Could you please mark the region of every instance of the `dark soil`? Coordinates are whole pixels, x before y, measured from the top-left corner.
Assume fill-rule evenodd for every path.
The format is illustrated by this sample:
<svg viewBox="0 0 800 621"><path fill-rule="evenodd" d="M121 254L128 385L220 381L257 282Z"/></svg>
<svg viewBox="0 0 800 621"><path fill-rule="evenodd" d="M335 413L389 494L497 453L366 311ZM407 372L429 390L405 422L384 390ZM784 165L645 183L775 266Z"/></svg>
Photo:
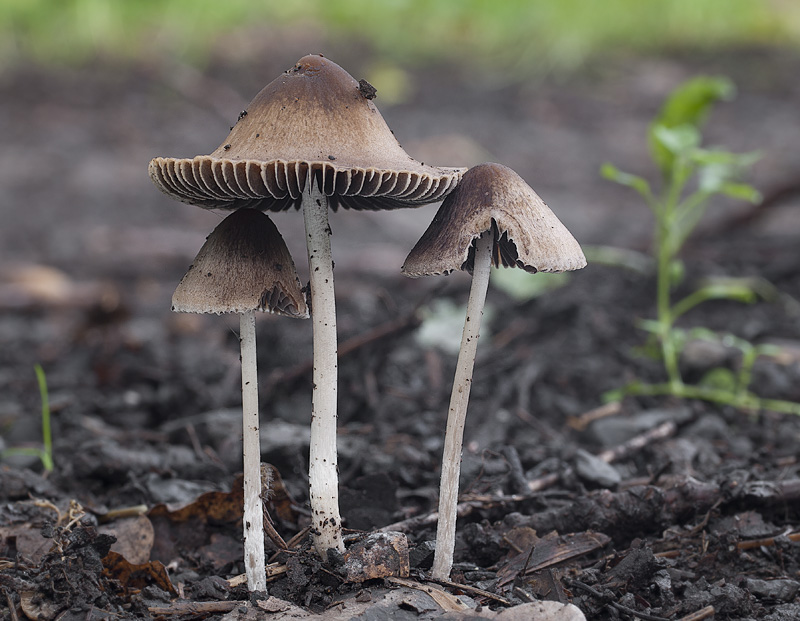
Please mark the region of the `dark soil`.
<svg viewBox="0 0 800 621"><path fill-rule="evenodd" d="M0 77L0 188L0 387L0 448L37 446L41 438L35 362L46 370L53 421L55 470L45 475L36 456L8 456L0 466L0 612L4 618L218 618L248 601L247 590L226 580L242 573L239 360L235 318L169 314L171 292L219 215L171 202L149 185L145 167L152 156L205 154L217 146L252 94L301 55L268 52L257 65L221 60L201 74L187 68L95 66L79 70L20 69ZM654 316L654 274L592 263L562 287L522 303L493 288L488 297L494 311L479 348L465 439L462 506L453 581L488 592L465 591L475 604L494 609L545 598L574 604L590 619L677 619L713 605L715 619L800 619L800 544L794 536L800 516L800 418L659 397L627 399L611 414L582 426L582 416L602 405L602 394L634 380L664 381L659 363L636 353L646 339L634 320ZM710 302L686 315L683 326L703 326L781 348L779 354L756 363L752 389L761 396L800 402L800 223L796 185L800 168L800 85L785 76L800 74L800 58L766 51L744 51L721 56L613 61L559 81L513 82L489 73L467 79L461 67L410 70L418 86L407 103L380 109L409 152L425 162L462 166L495 159L514 168L535 187L581 242L647 249L650 215L633 197L597 177L604 160L648 176L644 138L647 122L671 87L697 72L728 72L740 86L739 99L721 105L708 126L710 140L738 150L765 149L754 180L769 200L763 209L715 206L686 252L686 293L706 276L762 277L781 293L756 305ZM411 548L412 578L422 579L432 560L439 463L455 357L414 339L424 309L439 298L464 303L470 281L464 275L409 281L398 274L403 259L435 212L428 207L389 214L340 212L333 216L340 340L339 466L344 524L356 533L387 527L405 532ZM365 603L390 582L348 583L336 558L325 564L310 553L305 535L291 541L307 524L307 429L310 418L310 323L266 316L258 321L263 458L276 472L269 508L277 533L291 545L288 553L266 542L282 572L268 582L269 594L319 613L348 595ZM686 379L694 382L715 366L736 368L740 360L731 349L697 347L682 360ZM301 219L291 212L275 218L299 264L303 256ZM363 62L355 49L329 51L358 78ZM395 618L436 616L407 604ZM125 519L114 512L140 505Z"/></svg>

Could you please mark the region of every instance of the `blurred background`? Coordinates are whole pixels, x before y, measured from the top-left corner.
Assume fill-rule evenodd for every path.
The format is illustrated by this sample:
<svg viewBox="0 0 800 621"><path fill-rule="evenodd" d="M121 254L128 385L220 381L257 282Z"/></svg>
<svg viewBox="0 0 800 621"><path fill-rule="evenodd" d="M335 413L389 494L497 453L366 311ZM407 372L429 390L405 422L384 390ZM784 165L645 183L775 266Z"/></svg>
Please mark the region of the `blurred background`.
<svg viewBox="0 0 800 621"><path fill-rule="evenodd" d="M737 98L719 105L706 126L707 141L738 151L762 150L751 179L770 206L746 221L749 235L799 235L797 186L800 168L800 3L791 0L559 0L347 0L225 0L4 0L0 5L0 322L0 386L25 375L19 400L36 404L31 364L57 360L81 338L94 342L92 355L55 382L70 386L89 380L81 373L91 365L97 382L120 380L120 366L97 361L98 351L118 352L101 326L124 324L126 348L199 331L209 340L230 338L235 321L169 315L169 299L175 286L220 215L170 200L151 185L146 170L151 157L205 155L221 144L240 112L260 89L307 53L322 53L377 88L376 104L410 156L427 163L463 167L489 160L512 166L532 185L583 244L647 249L653 218L634 193L600 178L599 167L608 161L659 184L647 154L646 129L671 89L697 74L728 75L738 87ZM394 284L404 257L435 214L436 205L390 213L338 213L332 218L339 290L364 306L376 306L379 295L359 289L358 278L366 274ZM305 267L301 219L293 212L275 217L303 275ZM712 224L752 215L752 206L729 201L711 207L706 234L723 234ZM341 332L357 333L361 322L358 313L342 317ZM15 401L3 407L15 416L23 408ZM467 278L453 274L451 282L466 284ZM47 320L30 323L37 312Z"/></svg>
<svg viewBox="0 0 800 621"><path fill-rule="evenodd" d="M583 242L627 245L649 230L648 214L624 190L598 179L597 168L606 160L645 176L653 176L646 160L645 127L668 92L684 79L698 73L726 73L739 85L740 97L721 108L709 128L711 140L739 150L764 149L755 181L763 191L782 186L797 171L800 5L790 0L608 0L604 2L513 0L499 3L482 0L297 1L187 0L121 2L105 0L6 0L0 7L0 79L3 140L0 149L4 251L20 258L61 263L76 252L116 260L113 254L179 252L188 256L218 217L169 202L150 186L145 173L148 160L155 155L190 156L209 152L223 140L236 117L258 90L306 53L323 53L378 88L378 106L410 155L430 163L467 166L491 159L511 166L530 182ZM400 265L405 248L384 257L387 238L407 247L430 220L431 209L376 219L370 214L357 216L360 226L393 229L395 237L376 234L381 268Z"/></svg>

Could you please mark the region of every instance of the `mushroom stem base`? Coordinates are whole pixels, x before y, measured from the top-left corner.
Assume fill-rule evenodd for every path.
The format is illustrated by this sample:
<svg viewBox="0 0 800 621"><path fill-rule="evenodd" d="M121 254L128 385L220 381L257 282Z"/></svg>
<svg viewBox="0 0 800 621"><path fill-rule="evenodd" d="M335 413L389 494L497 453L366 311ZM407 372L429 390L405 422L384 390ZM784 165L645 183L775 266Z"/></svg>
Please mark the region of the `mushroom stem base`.
<svg viewBox="0 0 800 621"><path fill-rule="evenodd" d="M245 569L249 591L266 591L265 559L263 525L263 512L261 495L260 450L258 398L256 349L255 314L253 310L240 315L240 336L242 375L243 437L244 507L243 524Z"/></svg>
<svg viewBox="0 0 800 621"><path fill-rule="evenodd" d="M489 231L476 240L473 275L463 332L449 408L441 472L438 520L435 555L431 573L434 579L448 579L452 568L455 539L460 470L464 428L481 323L491 268L491 258L494 241L493 233Z"/></svg>
<svg viewBox="0 0 800 621"><path fill-rule="evenodd" d="M336 316L333 271L327 198L310 179L307 192L302 196L309 264L313 336L313 383L309 473L312 520L312 534L315 548L323 560L327 560L327 552L331 548L344 553L338 498L337 441L337 385L338 369Z"/></svg>

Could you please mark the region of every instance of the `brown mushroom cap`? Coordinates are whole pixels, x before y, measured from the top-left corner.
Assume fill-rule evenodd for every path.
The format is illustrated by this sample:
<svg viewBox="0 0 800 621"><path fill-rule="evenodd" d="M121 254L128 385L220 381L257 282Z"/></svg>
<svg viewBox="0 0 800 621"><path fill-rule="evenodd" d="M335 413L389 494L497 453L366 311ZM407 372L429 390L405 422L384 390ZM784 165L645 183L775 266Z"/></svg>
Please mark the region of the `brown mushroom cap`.
<svg viewBox="0 0 800 621"><path fill-rule="evenodd" d="M358 209L387 209L412 206L441 200L459 181L464 168L439 168L425 165L413 159L402 149L376 107L362 92L357 81L338 65L319 55L310 55L303 58L292 68L268 84L251 102L223 143L212 154L189 159L155 158L150 162L149 174L156 186L172 198L207 208L235 209L245 207L276 211L299 206L307 179L311 174L330 198L330 206Z"/></svg>
<svg viewBox="0 0 800 621"><path fill-rule="evenodd" d="M495 241L492 261L495 266L519 267L529 272L558 272L579 269L586 265L585 257L577 241L542 200L516 172L501 164L485 163L468 170L455 190L447 196L430 225L408 256L402 268L404 274L411 277L444 274L460 269L472 270L474 251L473 241L487 231L493 231Z"/></svg>
<svg viewBox="0 0 800 621"><path fill-rule="evenodd" d="M209 313L242 313L257 310L298 318L307 318L309 313L304 293L301 288L293 260L278 230L270 218L257 210L241 209L235 211L221 222L209 236L175 291L172 300L172 310L178 312Z"/></svg>

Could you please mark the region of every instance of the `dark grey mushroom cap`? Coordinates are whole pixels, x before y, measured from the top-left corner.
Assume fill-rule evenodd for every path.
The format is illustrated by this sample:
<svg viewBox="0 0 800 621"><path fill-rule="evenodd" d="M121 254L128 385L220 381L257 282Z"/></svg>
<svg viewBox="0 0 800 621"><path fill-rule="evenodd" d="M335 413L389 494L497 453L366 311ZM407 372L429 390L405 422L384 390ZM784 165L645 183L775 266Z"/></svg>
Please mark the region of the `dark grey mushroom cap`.
<svg viewBox="0 0 800 621"><path fill-rule="evenodd" d="M580 269L586 265L585 257L577 241L529 185L513 170L500 164L484 163L468 170L455 190L447 196L430 225L408 256L402 268L404 274L411 277L444 274L460 269L472 271L474 251L473 241L490 230L494 236L493 264L519 267L529 272L559 272Z"/></svg>
<svg viewBox="0 0 800 621"><path fill-rule="evenodd" d="M309 313L305 295L300 285L294 262L278 230L269 217L257 210L240 208L223 220L209 236L173 294L172 310L178 312L209 313L243 313L256 310L297 318L308 318Z"/></svg>
<svg viewBox="0 0 800 621"><path fill-rule="evenodd" d="M267 85L250 103L223 143L210 155L184 159L158 157L150 162L149 173L154 184L172 198L207 208L235 209L245 207L277 211L299 206L308 178L313 178L330 198L331 208L384 209L413 206L441 200L458 182L465 169L430 167L413 159L402 149L376 107L362 92L357 81L338 65L321 56L311 55L303 58L292 68Z"/></svg>

